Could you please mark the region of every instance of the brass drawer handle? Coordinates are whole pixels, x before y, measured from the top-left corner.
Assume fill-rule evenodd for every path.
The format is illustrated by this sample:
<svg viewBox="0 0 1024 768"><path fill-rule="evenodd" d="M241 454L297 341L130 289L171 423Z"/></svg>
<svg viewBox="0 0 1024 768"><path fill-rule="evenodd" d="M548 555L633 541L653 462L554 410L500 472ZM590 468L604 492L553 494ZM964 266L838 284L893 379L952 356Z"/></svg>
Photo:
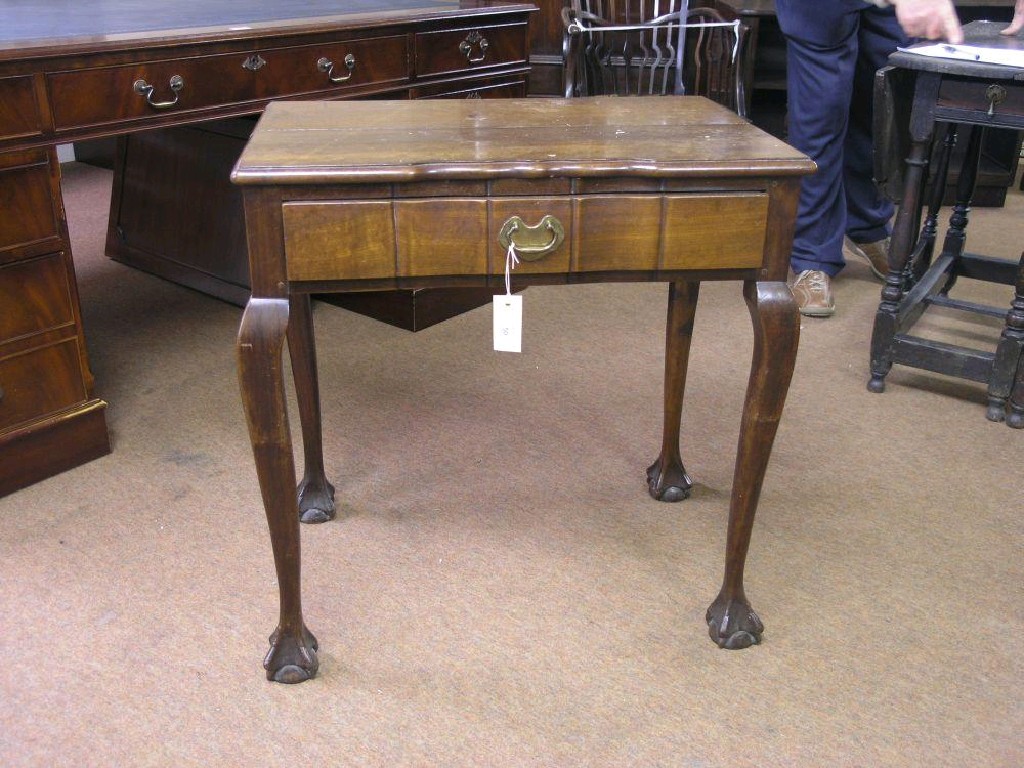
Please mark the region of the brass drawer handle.
<svg viewBox="0 0 1024 768"><path fill-rule="evenodd" d="M459 45L459 49L465 56L469 63L477 63L481 62L485 59L489 45L488 41L477 31L473 29ZM472 54L474 45L478 48L480 53L475 58Z"/></svg>
<svg viewBox="0 0 1024 768"><path fill-rule="evenodd" d="M184 87L184 79L179 75L175 75L170 78L169 83L170 88L174 95L174 99L167 101L153 101L152 97L156 86L148 84L144 79L137 79L133 84L133 90L138 94L144 96L147 104L156 109L165 109L173 106L178 103L179 93Z"/></svg>
<svg viewBox="0 0 1024 768"><path fill-rule="evenodd" d="M330 81L337 84L346 82L353 76L356 63L354 55L350 53L344 57L343 62L348 71L346 75L334 76L333 73L334 63L326 57L319 58L316 63L318 70L326 73Z"/></svg>
<svg viewBox="0 0 1024 768"><path fill-rule="evenodd" d="M499 231L498 240L502 247L507 250L510 246L514 247L518 256L524 261L535 261L556 250L564 240L564 228L559 219L551 215L544 215L535 226L527 225L519 216L513 216L506 220Z"/></svg>

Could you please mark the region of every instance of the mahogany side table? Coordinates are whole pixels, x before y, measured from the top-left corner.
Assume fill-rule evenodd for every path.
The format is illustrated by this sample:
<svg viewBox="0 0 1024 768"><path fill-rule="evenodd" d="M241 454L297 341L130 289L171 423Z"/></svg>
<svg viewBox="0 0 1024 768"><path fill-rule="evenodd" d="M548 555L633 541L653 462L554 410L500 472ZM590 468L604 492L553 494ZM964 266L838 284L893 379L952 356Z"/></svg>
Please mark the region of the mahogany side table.
<svg viewBox="0 0 1024 768"><path fill-rule="evenodd" d="M513 275L516 285L613 281L669 282L662 452L646 473L653 498L678 502L691 488L679 451L681 407L698 288L701 280L739 280L752 318L755 345L742 417L730 507L724 580L706 616L711 637L722 648L743 648L760 641L763 626L744 594L743 571L758 498L795 362L800 318L786 281L799 181L815 167L806 157L710 101L697 97L606 98L454 101L277 102L268 106L232 174L243 190L253 291L242 318L237 344L240 383L279 580L280 617L264 664L268 679L295 684L316 675L317 642L303 619L300 591L300 521L321 522L334 517L334 490L325 475L310 293L432 286L504 286L506 251L511 242L522 260ZM287 338L295 381L306 465L298 491L285 398L282 351Z"/></svg>

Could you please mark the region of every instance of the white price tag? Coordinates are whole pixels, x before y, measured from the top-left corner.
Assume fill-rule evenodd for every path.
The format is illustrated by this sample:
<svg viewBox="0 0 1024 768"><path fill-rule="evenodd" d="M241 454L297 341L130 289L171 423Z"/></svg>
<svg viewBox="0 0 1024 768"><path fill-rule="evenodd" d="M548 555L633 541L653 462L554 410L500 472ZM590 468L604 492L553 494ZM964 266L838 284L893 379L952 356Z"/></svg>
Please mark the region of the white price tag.
<svg viewBox="0 0 1024 768"><path fill-rule="evenodd" d="M493 297L493 322L494 350L499 351L521 353L522 324L522 296L514 294L500 294Z"/></svg>

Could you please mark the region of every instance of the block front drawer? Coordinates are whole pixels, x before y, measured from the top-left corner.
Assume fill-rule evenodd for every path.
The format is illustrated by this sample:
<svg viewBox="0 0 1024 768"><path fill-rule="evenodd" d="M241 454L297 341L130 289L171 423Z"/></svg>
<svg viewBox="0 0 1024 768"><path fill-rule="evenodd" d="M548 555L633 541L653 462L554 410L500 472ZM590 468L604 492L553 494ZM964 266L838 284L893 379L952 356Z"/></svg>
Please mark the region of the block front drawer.
<svg viewBox="0 0 1024 768"><path fill-rule="evenodd" d="M522 258L517 274L651 270L756 269L762 265L769 196L762 193L712 193L706 194L564 196L481 199L441 198L410 200L307 201L284 203L283 216L289 280L297 281L356 280L433 275L494 275L503 273L509 238Z"/></svg>

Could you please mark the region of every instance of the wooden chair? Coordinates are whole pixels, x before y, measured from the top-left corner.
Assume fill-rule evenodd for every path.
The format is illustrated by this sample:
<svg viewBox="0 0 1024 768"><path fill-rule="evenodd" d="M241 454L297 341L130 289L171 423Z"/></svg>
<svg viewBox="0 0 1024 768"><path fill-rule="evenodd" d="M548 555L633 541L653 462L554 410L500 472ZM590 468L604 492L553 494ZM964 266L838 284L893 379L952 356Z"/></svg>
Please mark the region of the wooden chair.
<svg viewBox="0 0 1024 768"><path fill-rule="evenodd" d="M743 61L748 28L743 25L734 9L719 0L698 0L701 6L690 8L687 0L573 0L562 12L564 27L563 50L565 61L564 95L568 97L594 95L659 95L688 94L705 95L746 117L746 99L743 82Z"/></svg>

